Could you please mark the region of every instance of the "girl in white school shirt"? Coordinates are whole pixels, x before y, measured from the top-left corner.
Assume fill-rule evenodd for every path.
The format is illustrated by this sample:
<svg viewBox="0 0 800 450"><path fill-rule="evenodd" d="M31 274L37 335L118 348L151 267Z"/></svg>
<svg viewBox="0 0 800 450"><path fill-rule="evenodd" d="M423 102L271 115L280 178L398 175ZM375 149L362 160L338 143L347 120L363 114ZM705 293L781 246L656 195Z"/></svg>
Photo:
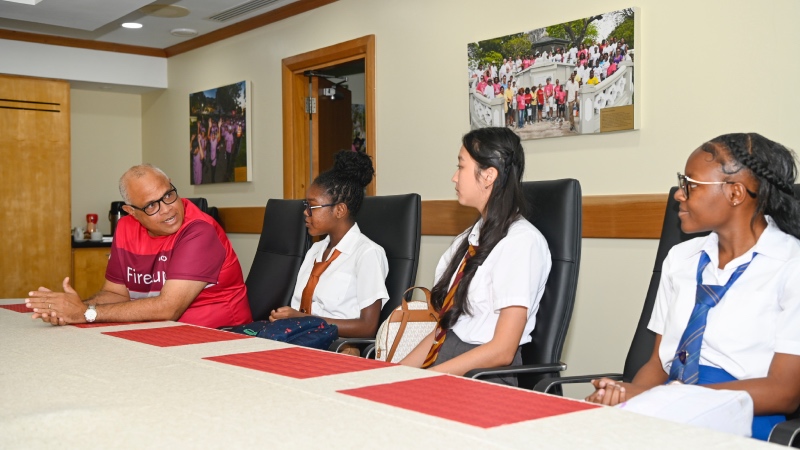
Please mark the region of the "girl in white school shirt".
<svg viewBox="0 0 800 450"><path fill-rule="evenodd" d="M782 145L755 133L722 135L704 144L693 152L686 163L685 174L678 174L681 188L676 193L682 230L687 233L711 231L711 235L690 240L673 247L666 258L652 316L648 328L657 334L651 358L628 384L607 379L593 380L596 390L587 401L609 405L620 403L650 388L670 382L704 385L710 388L748 391L754 406L753 437L766 440L773 426L800 406L800 227L800 204L793 193L796 170L794 154ZM695 310L695 303L709 287L698 288L698 276L704 285L729 286L716 304L708 310L704 331L700 335L689 321ZM689 359L692 349L683 336L688 329L687 335L699 336L699 365L689 366L698 359Z"/></svg>
<svg viewBox="0 0 800 450"><path fill-rule="evenodd" d="M477 209L481 214L475 224L456 238L437 265L431 301L440 313L439 327L422 341L400 364L415 367L429 367L433 370L458 375L476 368L487 368L522 363L519 346L529 342L539 304L551 265L551 258L546 241L539 231L522 216L526 206L520 183L524 168L524 153L518 136L507 128L481 128L464 135L458 157L458 168L453 178L459 203ZM485 380L513 385L517 384L515 376L487 379ZM463 274L458 274L464 260Z"/></svg>
<svg viewBox="0 0 800 450"><path fill-rule="evenodd" d="M388 273L388 262L383 248L362 234L355 220L364 198L364 190L371 180L374 173L370 157L364 153L355 151L341 151L335 155L334 168L319 175L308 189L306 199L305 220L310 236L327 236L312 246L307 253L299 271L291 305L279 308L271 312L270 321L312 314L321 317L331 324L337 325L340 337L375 337L381 309L389 298L385 285L385 280ZM300 311L304 295L314 264L332 260L319 277L318 284L309 291L311 298L310 311Z"/></svg>

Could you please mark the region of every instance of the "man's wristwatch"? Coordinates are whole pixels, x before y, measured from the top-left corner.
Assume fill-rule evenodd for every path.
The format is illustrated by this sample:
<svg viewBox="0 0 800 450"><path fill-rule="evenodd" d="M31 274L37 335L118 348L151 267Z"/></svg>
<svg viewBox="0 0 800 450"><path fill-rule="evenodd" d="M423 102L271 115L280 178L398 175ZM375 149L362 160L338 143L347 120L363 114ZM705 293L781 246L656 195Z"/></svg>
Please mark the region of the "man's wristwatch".
<svg viewBox="0 0 800 450"><path fill-rule="evenodd" d="M91 323L95 321L97 317L96 305L88 305L88 309L84 312L84 316L87 323Z"/></svg>

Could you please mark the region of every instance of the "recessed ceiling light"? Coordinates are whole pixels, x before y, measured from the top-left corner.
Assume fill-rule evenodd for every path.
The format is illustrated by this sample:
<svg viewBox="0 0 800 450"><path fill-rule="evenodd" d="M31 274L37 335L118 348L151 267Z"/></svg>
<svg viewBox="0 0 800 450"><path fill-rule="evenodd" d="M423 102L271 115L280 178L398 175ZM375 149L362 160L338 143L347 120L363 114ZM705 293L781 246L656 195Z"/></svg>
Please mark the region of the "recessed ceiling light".
<svg viewBox="0 0 800 450"><path fill-rule="evenodd" d="M170 30L170 33L175 36L180 37L191 37L196 36L198 35L198 31L193 29L187 28L178 28Z"/></svg>
<svg viewBox="0 0 800 450"><path fill-rule="evenodd" d="M43 0L5 0L7 1L16 3L20 3L30 5L35 5L42 1Z"/></svg>
<svg viewBox="0 0 800 450"><path fill-rule="evenodd" d="M122 27L132 29L137 29L142 28L143 25L139 23L133 22L127 22L129 23L124 23L123 22Z"/></svg>

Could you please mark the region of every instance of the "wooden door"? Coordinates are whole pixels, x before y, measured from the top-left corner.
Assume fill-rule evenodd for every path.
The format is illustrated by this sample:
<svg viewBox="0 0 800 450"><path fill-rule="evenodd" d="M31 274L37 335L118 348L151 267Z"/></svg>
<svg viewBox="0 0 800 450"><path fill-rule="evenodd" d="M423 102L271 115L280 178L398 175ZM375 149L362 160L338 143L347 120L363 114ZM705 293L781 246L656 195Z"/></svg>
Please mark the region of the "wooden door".
<svg viewBox="0 0 800 450"><path fill-rule="evenodd" d="M352 139L351 91L340 85L335 88L335 94L333 98L321 94L324 89L332 88L335 84L326 78L312 77L313 91L316 95L317 113L311 115L313 133L312 137L314 177L333 167L335 153L351 148Z"/></svg>
<svg viewBox="0 0 800 450"><path fill-rule="evenodd" d="M80 248L72 250L72 263L71 282L73 287L78 293L80 297L85 299L99 291L103 286L105 282L105 275L110 255L110 247L101 247L99 248Z"/></svg>
<svg viewBox="0 0 800 450"><path fill-rule="evenodd" d="M0 253L0 271L3 275L0 285L0 298L19 298L27 296L27 292L41 286L60 290L62 279L70 273L71 242L70 237L71 198L70 189L70 110L69 83L62 81L0 75L0 191L0 235L3 239L3 249Z"/></svg>

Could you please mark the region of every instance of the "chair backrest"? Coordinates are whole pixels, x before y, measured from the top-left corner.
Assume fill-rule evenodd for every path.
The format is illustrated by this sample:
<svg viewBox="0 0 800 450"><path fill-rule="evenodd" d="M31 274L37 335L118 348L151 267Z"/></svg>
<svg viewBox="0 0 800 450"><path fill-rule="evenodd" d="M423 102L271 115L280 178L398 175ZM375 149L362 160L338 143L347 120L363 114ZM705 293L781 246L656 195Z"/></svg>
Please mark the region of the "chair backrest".
<svg viewBox="0 0 800 450"><path fill-rule="evenodd" d="M652 312L660 281L663 262L671 248L675 245L693 238L707 235L708 232L693 234L686 234L681 231L678 213L679 202L673 198L678 188L672 186L669 195L662 230L652 275L642 311L625 363L623 374L624 381L631 381L638 371L647 361L651 356L655 342L655 334L647 328ZM800 199L800 185L794 185L795 195Z"/></svg>
<svg viewBox="0 0 800 450"><path fill-rule="evenodd" d="M217 208L215 207L209 207L208 204L207 199L203 198L186 198L190 201L196 206L203 212L211 216L219 224L224 228L224 225L222 221Z"/></svg>
<svg viewBox="0 0 800 450"><path fill-rule="evenodd" d="M525 216L544 236L548 244L552 260L552 266L540 304L536 319L536 326L531 334L532 342L522 347L523 364L556 363L560 360L575 300L580 262L582 238L582 190L579 182L574 179L522 182L522 188L528 203L529 211ZM542 377L538 376L519 376L520 387L531 387Z"/></svg>
<svg viewBox="0 0 800 450"><path fill-rule="evenodd" d="M300 266L310 245L310 239L305 226L304 207L301 200L270 199L267 203L264 216L264 223L255 256L246 281L251 312L254 320L266 320L272 310L290 303Z"/></svg>
<svg viewBox="0 0 800 450"><path fill-rule="evenodd" d="M377 196L365 197L361 208L356 217L361 232L383 248L387 257L389 268L386 284L389 300L381 311L380 324L384 321L395 307L399 306L403 292L414 284L418 265L421 235L421 199L418 193L399 195Z"/></svg>

